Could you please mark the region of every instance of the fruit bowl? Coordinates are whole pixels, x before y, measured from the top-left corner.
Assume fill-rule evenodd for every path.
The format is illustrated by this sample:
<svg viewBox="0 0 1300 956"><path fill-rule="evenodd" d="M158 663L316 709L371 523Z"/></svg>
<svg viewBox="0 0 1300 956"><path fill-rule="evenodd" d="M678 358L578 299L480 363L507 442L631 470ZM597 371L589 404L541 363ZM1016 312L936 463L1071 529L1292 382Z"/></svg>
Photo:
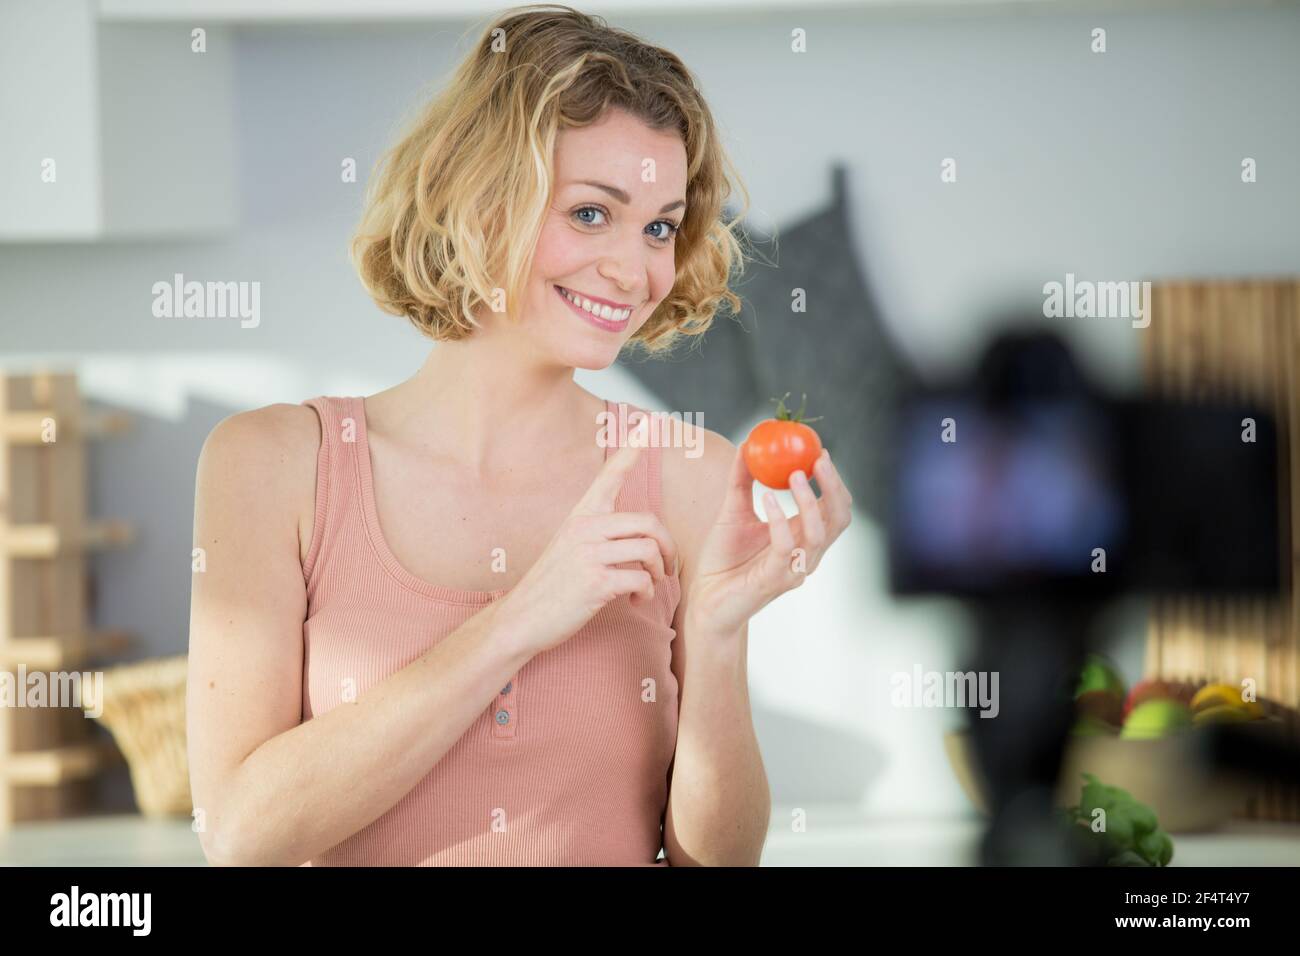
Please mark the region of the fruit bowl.
<svg viewBox="0 0 1300 956"><path fill-rule="evenodd" d="M1243 806L1250 791L1235 779L1205 767L1197 754L1203 729L1195 728L1153 739L1124 739L1117 736L1071 736L1067 742L1056 798L1059 807L1078 804L1085 771L1096 775L1101 782L1127 790L1134 798L1154 809L1161 827L1170 833L1212 830L1221 825ZM962 789L981 814L988 815L987 795L967 730L962 729L945 733L945 750Z"/></svg>

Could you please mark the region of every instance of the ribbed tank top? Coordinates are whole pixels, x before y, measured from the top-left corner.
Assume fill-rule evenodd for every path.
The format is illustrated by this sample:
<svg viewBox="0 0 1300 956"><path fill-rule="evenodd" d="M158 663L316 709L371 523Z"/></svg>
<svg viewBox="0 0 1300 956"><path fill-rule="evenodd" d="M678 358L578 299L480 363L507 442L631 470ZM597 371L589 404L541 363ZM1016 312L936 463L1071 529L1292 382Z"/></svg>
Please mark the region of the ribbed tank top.
<svg viewBox="0 0 1300 956"><path fill-rule="evenodd" d="M410 792L368 826L308 862L313 866L499 865L668 865L658 857L677 732L678 686L671 667L672 620L680 598L680 582L675 574L645 607L633 606L626 595L610 602L568 640L531 658L506 684L463 735ZM322 425L312 538L303 567L307 597L302 688L303 721L324 714L415 660L507 590L476 591L451 588L417 578L395 560L378 523L363 400L358 397L320 397L303 402L317 411ZM615 500L618 511L661 511L661 448L650 446L642 453ZM629 414L639 406L605 401L606 410L617 417L614 440L622 445Z"/></svg>

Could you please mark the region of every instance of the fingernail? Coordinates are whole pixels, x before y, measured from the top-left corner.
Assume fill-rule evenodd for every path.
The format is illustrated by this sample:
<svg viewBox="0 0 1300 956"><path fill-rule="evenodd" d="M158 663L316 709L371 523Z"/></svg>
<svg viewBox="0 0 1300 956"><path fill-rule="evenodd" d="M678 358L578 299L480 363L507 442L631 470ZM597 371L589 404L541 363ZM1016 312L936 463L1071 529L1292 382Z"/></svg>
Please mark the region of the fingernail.
<svg viewBox="0 0 1300 956"><path fill-rule="evenodd" d="M806 485L808 481L806 474L801 470L795 470L791 475L791 481L801 485Z"/></svg>

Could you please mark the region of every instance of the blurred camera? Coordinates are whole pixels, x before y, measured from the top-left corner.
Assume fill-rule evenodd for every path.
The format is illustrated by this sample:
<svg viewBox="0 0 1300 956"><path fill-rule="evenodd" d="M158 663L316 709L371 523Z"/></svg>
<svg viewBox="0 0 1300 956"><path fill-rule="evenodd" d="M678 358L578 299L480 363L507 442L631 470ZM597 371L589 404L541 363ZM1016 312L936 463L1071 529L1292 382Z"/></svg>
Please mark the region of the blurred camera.
<svg viewBox="0 0 1300 956"><path fill-rule="evenodd" d="M973 598L1102 598L1123 593L1277 593L1281 580L1284 516L1276 421L1266 409L1239 402L1179 401L1108 396L1085 380L1064 343L1049 331L1006 333L993 343L968 381L919 388L903 397L894 422L896 455L891 484L888 537L891 588L898 594L934 593Z"/></svg>

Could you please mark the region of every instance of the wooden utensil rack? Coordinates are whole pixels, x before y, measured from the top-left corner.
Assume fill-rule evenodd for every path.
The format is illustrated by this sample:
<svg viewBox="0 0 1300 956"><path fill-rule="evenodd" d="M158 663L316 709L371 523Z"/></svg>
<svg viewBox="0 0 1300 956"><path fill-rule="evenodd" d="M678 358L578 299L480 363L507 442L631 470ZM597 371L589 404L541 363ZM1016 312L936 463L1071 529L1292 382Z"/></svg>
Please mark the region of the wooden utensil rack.
<svg viewBox="0 0 1300 956"><path fill-rule="evenodd" d="M133 530L121 521L91 521L86 514L86 441L118 433L130 425L127 415L91 416L83 410L76 377L69 373L37 372L33 374L0 374L0 672L8 672L18 695L27 689L17 685L19 674L53 689L52 675L86 672L91 662L120 654L129 644L128 635L118 632L88 631L87 557L96 550L128 544ZM92 807L95 776L122 759L116 747L99 732L80 707L59 707L50 699L45 706L0 706L0 831L17 822L82 815Z"/></svg>

